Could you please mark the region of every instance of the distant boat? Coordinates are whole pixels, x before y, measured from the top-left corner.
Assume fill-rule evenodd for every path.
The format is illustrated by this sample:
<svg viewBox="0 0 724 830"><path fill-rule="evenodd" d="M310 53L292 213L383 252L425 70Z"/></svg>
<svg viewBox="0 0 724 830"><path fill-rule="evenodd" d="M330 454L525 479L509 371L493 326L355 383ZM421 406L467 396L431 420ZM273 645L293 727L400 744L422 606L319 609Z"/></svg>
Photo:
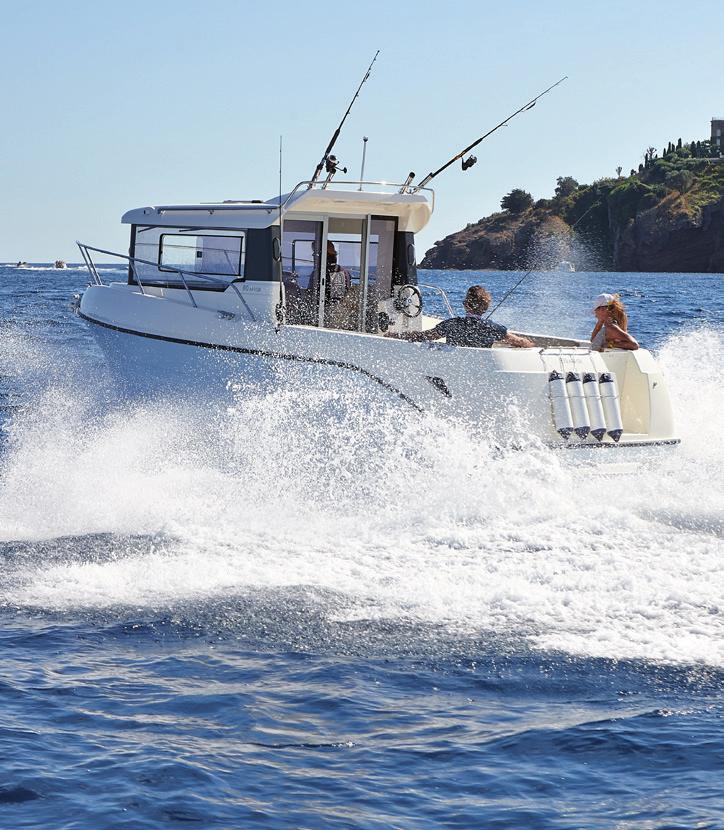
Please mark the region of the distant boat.
<svg viewBox="0 0 724 830"><path fill-rule="evenodd" d="M558 271L573 272L576 270L574 264L567 260L561 260L556 266L554 270Z"/></svg>
<svg viewBox="0 0 724 830"><path fill-rule="evenodd" d="M28 267L28 263L25 261L18 261L15 267L20 268L24 268Z"/></svg>
<svg viewBox="0 0 724 830"><path fill-rule="evenodd" d="M68 267L65 261L61 260L56 260L53 266L57 269L65 269Z"/></svg>

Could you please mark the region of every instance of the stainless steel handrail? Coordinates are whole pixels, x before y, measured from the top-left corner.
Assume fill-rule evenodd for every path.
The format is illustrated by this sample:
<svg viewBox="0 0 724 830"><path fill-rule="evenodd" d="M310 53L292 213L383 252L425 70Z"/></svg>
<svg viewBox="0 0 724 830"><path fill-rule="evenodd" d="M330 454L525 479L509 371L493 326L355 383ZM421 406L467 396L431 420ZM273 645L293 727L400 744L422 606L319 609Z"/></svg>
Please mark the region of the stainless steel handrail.
<svg viewBox="0 0 724 830"><path fill-rule="evenodd" d="M180 212L204 211L212 214L216 212L235 211L264 211L268 213L275 213L279 206L265 202L261 203L226 204L206 203L198 205L172 205L158 206L155 209L158 214Z"/></svg>
<svg viewBox="0 0 724 830"><path fill-rule="evenodd" d="M92 251L128 261L142 294L147 294L137 272L136 263L146 264L158 269L158 263L120 253L98 248L76 241L88 269L96 285L104 285L90 253ZM191 290L186 280L186 276L204 279L217 284L226 285L230 284L209 275L199 272L187 272L181 269L167 268L167 272L179 275L193 307L198 307Z"/></svg>
<svg viewBox="0 0 724 830"><path fill-rule="evenodd" d="M443 300L445 304L450 317L456 317L455 313L446 293L441 287L429 284L424 284L420 283L418 287L429 289L437 292L442 295Z"/></svg>
<svg viewBox="0 0 724 830"><path fill-rule="evenodd" d="M433 189L428 187L414 188L414 185L409 186L402 183L394 183L386 181L361 181L342 180L332 182L336 186L348 187L370 185L376 185L390 188L389 195L401 195L401 189L405 189L408 195L414 195L420 191L425 191L431 195L431 210L434 211L435 199L435 193ZM305 180L298 183L285 199L282 204L281 209L284 212L290 202L299 190L303 188L307 190L313 189L326 190L330 188L323 188L324 181L314 182L310 180ZM415 193L409 193L411 189L415 189ZM274 209L279 209L277 204ZM372 191L363 191L367 193Z"/></svg>
<svg viewBox="0 0 724 830"><path fill-rule="evenodd" d="M243 202L190 204L184 205L166 205L156 206L155 210L157 214L200 211L212 214L216 212L257 212L262 211L270 214L279 211L279 205L278 201L271 200L266 202ZM424 191L431 194L432 208L434 210L435 193L432 188L425 187L419 188L407 183L396 183L385 181L363 180L359 181L339 180L331 183L336 187L382 186L390 189L390 195L414 195L420 191ZM326 190L330 187L324 187L324 181L317 181L305 180L299 182L283 201L281 208L283 212L289 203L301 188L308 189Z"/></svg>

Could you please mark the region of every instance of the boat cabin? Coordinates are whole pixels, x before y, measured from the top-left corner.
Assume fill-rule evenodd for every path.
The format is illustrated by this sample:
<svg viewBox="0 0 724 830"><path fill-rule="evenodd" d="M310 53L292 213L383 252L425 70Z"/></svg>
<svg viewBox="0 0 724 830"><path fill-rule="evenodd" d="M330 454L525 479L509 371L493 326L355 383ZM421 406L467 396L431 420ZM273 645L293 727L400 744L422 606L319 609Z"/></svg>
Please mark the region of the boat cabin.
<svg viewBox="0 0 724 830"><path fill-rule="evenodd" d="M287 324L311 326L374 333L387 328L398 287L417 284L414 235L428 223L433 208L432 191L418 191L400 185L345 183L329 187L324 183L301 182L290 194L264 201L146 207L127 212L121 221L131 225L128 284L139 284L146 290L162 289L165 297L176 289L186 292L224 292L230 287L247 301L267 297L267 309L254 319L283 319Z"/></svg>

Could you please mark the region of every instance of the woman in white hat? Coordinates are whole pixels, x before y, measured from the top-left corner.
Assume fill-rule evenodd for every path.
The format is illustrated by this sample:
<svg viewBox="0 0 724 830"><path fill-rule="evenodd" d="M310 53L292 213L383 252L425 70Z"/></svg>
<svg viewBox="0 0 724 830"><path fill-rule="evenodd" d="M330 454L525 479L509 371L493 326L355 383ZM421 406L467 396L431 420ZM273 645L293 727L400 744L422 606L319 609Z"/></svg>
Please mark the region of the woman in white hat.
<svg viewBox="0 0 724 830"><path fill-rule="evenodd" d="M637 350L639 346L638 342L627 332L627 316L623 305L618 294L603 293L596 298L593 304L593 313L597 321L591 336L592 349L602 351L607 348L616 349Z"/></svg>

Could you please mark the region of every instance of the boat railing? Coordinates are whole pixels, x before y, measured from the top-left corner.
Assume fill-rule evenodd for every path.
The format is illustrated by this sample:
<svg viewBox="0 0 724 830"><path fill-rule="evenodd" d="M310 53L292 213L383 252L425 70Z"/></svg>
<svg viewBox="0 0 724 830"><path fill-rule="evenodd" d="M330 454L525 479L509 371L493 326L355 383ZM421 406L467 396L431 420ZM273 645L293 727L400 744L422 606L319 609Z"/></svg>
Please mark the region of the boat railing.
<svg viewBox="0 0 724 830"><path fill-rule="evenodd" d="M305 180L299 182L287 196L282 203L282 213L286 210L288 205L300 191L315 190L326 191L332 184L335 190L346 189L352 189L357 192L362 191L364 187L384 188L381 190L365 191L377 193L402 195L406 194L411 195L423 191L430 194L431 208L434 212L435 194L434 189L427 187L418 188L408 182L402 183L394 183L386 181L360 180L354 181L344 180L329 182L325 180L317 181Z"/></svg>
<svg viewBox="0 0 724 830"><path fill-rule="evenodd" d="M455 317L456 315L450 302L447 294L445 290L438 286L427 284L419 283L417 287L428 289L435 292L441 296L450 317Z"/></svg>
<svg viewBox="0 0 724 830"><path fill-rule="evenodd" d="M132 256L95 247L76 241L93 283L100 286L105 285L99 273L91 252L114 257L127 261L134 279L143 295L148 291L144 286L137 269L137 263L158 269L158 263ZM190 272L179 268L165 267L164 271L178 275L193 307L198 307L186 278L200 279L220 285L228 286L228 283L215 277L199 272Z"/></svg>

